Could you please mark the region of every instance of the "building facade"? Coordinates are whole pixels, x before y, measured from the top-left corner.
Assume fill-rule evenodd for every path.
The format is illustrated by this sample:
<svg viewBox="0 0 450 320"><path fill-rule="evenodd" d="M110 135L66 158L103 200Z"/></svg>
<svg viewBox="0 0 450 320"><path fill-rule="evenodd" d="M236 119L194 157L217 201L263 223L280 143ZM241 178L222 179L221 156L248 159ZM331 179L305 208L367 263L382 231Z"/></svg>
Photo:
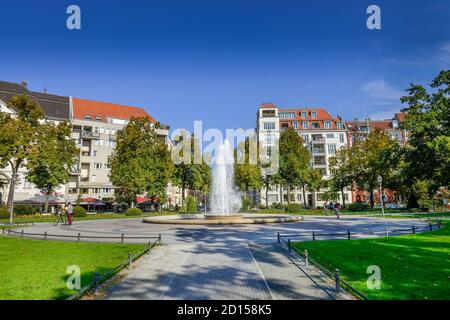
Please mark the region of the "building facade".
<svg viewBox="0 0 450 320"><path fill-rule="evenodd" d="M257 119L257 125L258 139L261 144L270 150L270 146L273 146L279 138L282 131L288 128L293 128L303 139L305 144L311 153L310 166L321 171L324 180L331 178L331 169L329 163L330 157L334 156L338 150L348 145L348 136L344 121L339 117L333 117L324 108L305 108L285 109L279 108L275 105L270 103L264 103L258 108ZM301 190L291 190L291 197L290 201L303 204L305 201L310 207L322 206L325 202L323 199L323 193L328 190L321 190L317 192L306 192L306 199L303 199L303 194ZM288 194L287 189L282 190L279 185L274 185L269 189L268 196L268 201L269 205L274 203L287 202L288 198ZM351 191L349 190L344 192L345 202L351 202ZM266 203L265 190L261 191L261 203Z"/></svg>
<svg viewBox="0 0 450 320"><path fill-rule="evenodd" d="M26 83L18 84L0 81L0 111L10 113L14 115L15 111L8 108L8 103L12 97L24 94L33 99L40 105L45 114L45 121L55 123L66 121L72 123L72 137L75 141L79 151L76 164L73 168L69 182L65 185L58 188L56 194L50 198L50 206L63 204L69 201L74 202L85 200L95 204L104 201L113 202L115 188L109 178L108 158L112 153L116 144L116 133L126 125L132 117L148 117L153 124L157 122L142 108L70 97L65 97L29 91L26 87ZM17 179L14 202L22 204L30 204L41 208L46 197L26 179L27 172L25 168L21 168ZM9 167L0 169L0 205L5 204L7 200L11 171ZM169 184L167 191L169 203L173 205L181 203L181 193L177 188ZM171 149L172 144L168 136L169 126L162 126L156 130L157 134Z"/></svg>

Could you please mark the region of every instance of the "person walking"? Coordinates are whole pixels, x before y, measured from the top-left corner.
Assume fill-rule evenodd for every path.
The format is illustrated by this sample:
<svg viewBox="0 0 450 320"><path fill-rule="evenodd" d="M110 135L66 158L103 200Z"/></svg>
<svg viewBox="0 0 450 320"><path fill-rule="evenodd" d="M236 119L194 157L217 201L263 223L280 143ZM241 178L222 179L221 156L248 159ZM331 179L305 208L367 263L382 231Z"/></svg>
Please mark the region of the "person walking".
<svg viewBox="0 0 450 320"><path fill-rule="evenodd" d="M326 216L328 216L328 204L325 202L323 206L325 213Z"/></svg>
<svg viewBox="0 0 450 320"><path fill-rule="evenodd" d="M340 205L337 201L334 205L334 213L336 214L337 218L338 220L339 218L339 213Z"/></svg>
<svg viewBox="0 0 450 320"><path fill-rule="evenodd" d="M331 201L327 204L328 208L329 212L330 210L330 214L331 216L334 210L334 204L332 200L330 200Z"/></svg>
<svg viewBox="0 0 450 320"><path fill-rule="evenodd" d="M73 215L73 207L71 203L69 201L66 208L67 217L68 221L68 225L72 225Z"/></svg>

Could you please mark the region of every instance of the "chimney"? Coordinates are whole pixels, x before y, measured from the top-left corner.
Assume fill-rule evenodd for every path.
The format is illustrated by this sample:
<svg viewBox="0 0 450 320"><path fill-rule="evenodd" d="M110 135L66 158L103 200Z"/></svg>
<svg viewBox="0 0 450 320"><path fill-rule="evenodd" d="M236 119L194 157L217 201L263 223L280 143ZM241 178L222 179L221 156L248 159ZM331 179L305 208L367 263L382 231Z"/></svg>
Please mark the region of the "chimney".
<svg viewBox="0 0 450 320"><path fill-rule="evenodd" d="M22 86L26 89L27 89L27 81L25 80L24 79L21 83Z"/></svg>

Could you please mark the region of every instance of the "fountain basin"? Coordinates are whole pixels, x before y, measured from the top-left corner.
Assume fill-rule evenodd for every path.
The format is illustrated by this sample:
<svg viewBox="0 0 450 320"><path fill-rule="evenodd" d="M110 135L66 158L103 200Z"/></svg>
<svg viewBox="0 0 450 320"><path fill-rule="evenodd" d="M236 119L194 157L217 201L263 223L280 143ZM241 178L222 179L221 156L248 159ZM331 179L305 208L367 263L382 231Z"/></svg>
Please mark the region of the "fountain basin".
<svg viewBox="0 0 450 320"><path fill-rule="evenodd" d="M259 224L276 223L297 222L303 220L303 216L297 216L285 214L233 214L225 215L209 214L205 215L201 214L183 214L179 215L157 216L144 218L143 223L164 224L191 225L219 225L242 224Z"/></svg>

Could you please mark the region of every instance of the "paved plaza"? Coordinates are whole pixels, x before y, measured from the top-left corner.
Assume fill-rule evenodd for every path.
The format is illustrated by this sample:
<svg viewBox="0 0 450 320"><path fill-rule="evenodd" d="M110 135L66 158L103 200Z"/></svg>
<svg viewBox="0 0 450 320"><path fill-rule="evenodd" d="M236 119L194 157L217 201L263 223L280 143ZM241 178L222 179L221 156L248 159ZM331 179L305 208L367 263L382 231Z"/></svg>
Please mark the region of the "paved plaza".
<svg viewBox="0 0 450 320"><path fill-rule="evenodd" d="M41 234L46 231L50 234L71 235L120 236L122 233L129 236L149 236L161 234L163 245L156 248L148 255L140 259L136 266L121 281L115 281L105 289L101 297L107 299L255 299L351 299L352 297L342 292L336 293L333 288L333 284L316 269L310 266L306 268L304 261L298 256L288 253L286 249L277 243L277 231L283 234L338 231L345 232L350 229L355 238L379 236L388 228L393 229L409 228L413 225L424 226L424 222L407 219L389 219L358 217L344 217L340 219L325 217L305 217L305 221L282 224L219 226L191 226L157 225L142 223L142 219L129 219L77 221L71 226L54 226L45 222L24 228L25 232ZM133 239L133 242L147 242L148 240ZM110 239L101 239L101 241L113 241Z"/></svg>

